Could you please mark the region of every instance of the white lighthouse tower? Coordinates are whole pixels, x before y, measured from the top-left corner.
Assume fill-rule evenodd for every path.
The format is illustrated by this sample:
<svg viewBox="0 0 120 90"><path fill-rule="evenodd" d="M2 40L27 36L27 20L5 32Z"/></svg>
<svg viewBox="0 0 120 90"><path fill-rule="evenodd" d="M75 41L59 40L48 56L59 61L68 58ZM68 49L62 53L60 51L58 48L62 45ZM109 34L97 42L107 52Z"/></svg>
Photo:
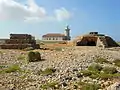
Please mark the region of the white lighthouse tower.
<svg viewBox="0 0 120 90"><path fill-rule="evenodd" d="M71 39L70 34L70 29L68 25L65 29L65 34L66 40L70 40Z"/></svg>

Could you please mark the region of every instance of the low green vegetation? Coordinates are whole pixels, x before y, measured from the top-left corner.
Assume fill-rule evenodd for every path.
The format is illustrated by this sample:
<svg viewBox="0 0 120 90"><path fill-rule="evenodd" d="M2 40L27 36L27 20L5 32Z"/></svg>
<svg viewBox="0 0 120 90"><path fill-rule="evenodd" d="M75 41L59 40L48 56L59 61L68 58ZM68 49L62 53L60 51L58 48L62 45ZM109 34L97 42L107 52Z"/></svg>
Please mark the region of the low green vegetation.
<svg viewBox="0 0 120 90"><path fill-rule="evenodd" d="M82 90L97 90L101 88L100 85L96 84L93 84L87 83L83 85L81 89Z"/></svg>
<svg viewBox="0 0 120 90"><path fill-rule="evenodd" d="M41 75L49 75L53 74L56 70L53 68L46 68L46 69L42 71L43 70L38 71L38 73L36 74Z"/></svg>
<svg viewBox="0 0 120 90"><path fill-rule="evenodd" d="M110 63L110 62L103 58L98 58L98 60L97 58L95 62L98 63L102 64L106 63Z"/></svg>
<svg viewBox="0 0 120 90"><path fill-rule="evenodd" d="M81 74L86 77L92 75L92 72L88 70L83 70L85 71L81 71Z"/></svg>
<svg viewBox="0 0 120 90"><path fill-rule="evenodd" d="M17 59L18 60L25 60L25 56L24 55L20 55Z"/></svg>
<svg viewBox="0 0 120 90"><path fill-rule="evenodd" d="M93 79L95 79L99 78L99 73L94 73L89 76L89 77Z"/></svg>
<svg viewBox="0 0 120 90"><path fill-rule="evenodd" d="M98 77L103 80L105 80L112 79L114 75L115 74L112 74L100 73Z"/></svg>
<svg viewBox="0 0 120 90"><path fill-rule="evenodd" d="M99 58L95 60L96 63L105 64L103 63L112 64L114 63L115 66L120 67L120 59L115 59L117 60L111 61L112 62L105 60L107 59L101 58Z"/></svg>
<svg viewBox="0 0 120 90"><path fill-rule="evenodd" d="M0 54L3 54L2 50L1 52L0 50Z"/></svg>
<svg viewBox="0 0 120 90"><path fill-rule="evenodd" d="M85 70L80 72L82 76L89 77L94 79L98 78L99 74L99 72L92 71L88 70Z"/></svg>
<svg viewBox="0 0 120 90"><path fill-rule="evenodd" d="M80 90L96 90L101 89L101 86L95 83L91 84L93 83L87 83L83 82L79 81L81 82L77 82L77 86L81 86Z"/></svg>
<svg viewBox="0 0 120 90"><path fill-rule="evenodd" d="M14 65L9 66L6 68L1 70L0 73L9 73L14 72L21 71L21 67L20 69L19 65L14 64Z"/></svg>
<svg viewBox="0 0 120 90"><path fill-rule="evenodd" d="M4 69L8 67L7 65L0 65L0 69Z"/></svg>
<svg viewBox="0 0 120 90"><path fill-rule="evenodd" d="M120 67L120 60L118 59L112 62L117 66Z"/></svg>
<svg viewBox="0 0 120 90"><path fill-rule="evenodd" d="M19 78L24 79L28 76L25 75L21 75L20 77L19 75Z"/></svg>
<svg viewBox="0 0 120 90"><path fill-rule="evenodd" d="M105 67L101 70L105 73L108 74L114 74L118 72L116 69L117 68L111 67Z"/></svg>
<svg viewBox="0 0 120 90"><path fill-rule="evenodd" d="M16 72L17 71L21 71L20 67L18 66L20 65L10 65L12 66L8 67L9 68L4 71L7 73Z"/></svg>
<svg viewBox="0 0 120 90"><path fill-rule="evenodd" d="M58 82L54 82L56 81L52 82L54 81L50 82L49 82L45 84L41 85L40 89L46 90L47 89L59 89L59 87Z"/></svg>
<svg viewBox="0 0 120 90"><path fill-rule="evenodd" d="M98 72L102 70L103 69L102 66L101 66L98 64L93 64L87 68L89 69L87 70Z"/></svg>
<svg viewBox="0 0 120 90"><path fill-rule="evenodd" d="M81 74L84 76L88 76L92 78L97 78L100 72L103 68L98 64L93 64L89 66L88 69L88 70L81 71Z"/></svg>
<svg viewBox="0 0 120 90"><path fill-rule="evenodd" d="M26 56L25 55L21 55L17 57L17 60L19 60L23 62L20 64L28 64L28 61Z"/></svg>
<svg viewBox="0 0 120 90"><path fill-rule="evenodd" d="M120 76L120 72L119 74L117 70L115 69L117 68L111 67L106 67L108 66L104 67L103 67L97 64L93 64L87 68L89 69L87 70L81 71L80 74L86 77L88 76L89 77L93 79L97 79L97 78L105 80L107 79L111 79L117 77L119 77Z"/></svg>
<svg viewBox="0 0 120 90"><path fill-rule="evenodd" d="M28 62L32 62L41 61L41 54L38 52L32 52L32 51L28 53Z"/></svg>

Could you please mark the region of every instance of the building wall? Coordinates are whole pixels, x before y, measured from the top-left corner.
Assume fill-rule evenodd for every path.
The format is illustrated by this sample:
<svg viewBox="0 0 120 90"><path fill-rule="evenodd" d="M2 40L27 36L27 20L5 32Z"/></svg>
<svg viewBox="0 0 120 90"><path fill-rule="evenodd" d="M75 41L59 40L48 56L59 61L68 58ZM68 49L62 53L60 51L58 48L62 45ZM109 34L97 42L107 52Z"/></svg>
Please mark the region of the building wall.
<svg viewBox="0 0 120 90"><path fill-rule="evenodd" d="M42 40L55 41L61 41L65 38L63 37L43 37Z"/></svg>

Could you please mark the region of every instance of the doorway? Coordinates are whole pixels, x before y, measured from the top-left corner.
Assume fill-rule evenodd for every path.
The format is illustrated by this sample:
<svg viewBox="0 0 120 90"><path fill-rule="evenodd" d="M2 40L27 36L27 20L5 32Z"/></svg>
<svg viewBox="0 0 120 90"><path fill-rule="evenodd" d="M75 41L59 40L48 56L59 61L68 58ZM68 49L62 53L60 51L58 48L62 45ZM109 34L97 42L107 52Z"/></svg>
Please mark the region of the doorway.
<svg viewBox="0 0 120 90"><path fill-rule="evenodd" d="M96 42L94 41L87 41L87 46L96 46Z"/></svg>

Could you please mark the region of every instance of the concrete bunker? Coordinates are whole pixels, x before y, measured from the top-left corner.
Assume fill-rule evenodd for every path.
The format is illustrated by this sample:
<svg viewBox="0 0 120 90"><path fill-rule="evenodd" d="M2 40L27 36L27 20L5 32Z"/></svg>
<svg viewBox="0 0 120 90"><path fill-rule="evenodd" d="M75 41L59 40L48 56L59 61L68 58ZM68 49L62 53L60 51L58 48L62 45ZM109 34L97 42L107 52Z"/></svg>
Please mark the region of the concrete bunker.
<svg viewBox="0 0 120 90"><path fill-rule="evenodd" d="M88 34L76 37L76 38L72 41L73 45L78 46L91 46L104 47L119 47L119 45L109 36L103 35L105 34L100 34L97 32L91 32Z"/></svg>

